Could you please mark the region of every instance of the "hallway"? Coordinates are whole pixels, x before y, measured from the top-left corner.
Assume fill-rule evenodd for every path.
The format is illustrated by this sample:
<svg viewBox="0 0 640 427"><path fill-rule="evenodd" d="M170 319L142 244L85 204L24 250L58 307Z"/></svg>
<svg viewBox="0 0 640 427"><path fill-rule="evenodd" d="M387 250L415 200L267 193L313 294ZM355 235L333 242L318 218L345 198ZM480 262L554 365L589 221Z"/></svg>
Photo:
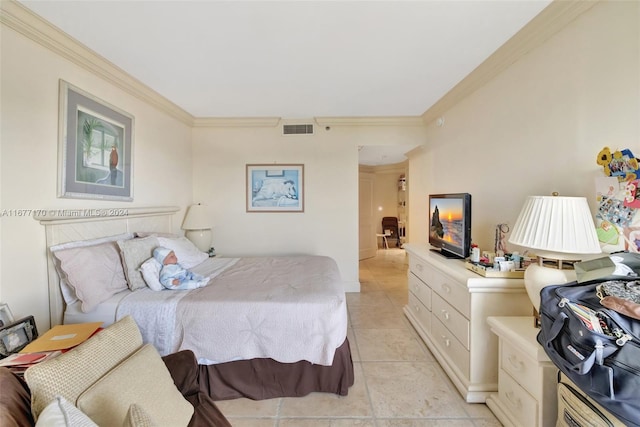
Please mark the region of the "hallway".
<svg viewBox="0 0 640 427"><path fill-rule="evenodd" d="M354 426L373 427L487 427L501 425L484 404L466 404L407 320L402 310L407 301L407 258L403 249L378 250L376 257L360 261L361 293L347 293L349 320L348 338L350 342L355 370L355 383L346 397L329 394L314 393L302 398L286 398L257 401L241 399L216 403L235 427L340 427Z"/></svg>

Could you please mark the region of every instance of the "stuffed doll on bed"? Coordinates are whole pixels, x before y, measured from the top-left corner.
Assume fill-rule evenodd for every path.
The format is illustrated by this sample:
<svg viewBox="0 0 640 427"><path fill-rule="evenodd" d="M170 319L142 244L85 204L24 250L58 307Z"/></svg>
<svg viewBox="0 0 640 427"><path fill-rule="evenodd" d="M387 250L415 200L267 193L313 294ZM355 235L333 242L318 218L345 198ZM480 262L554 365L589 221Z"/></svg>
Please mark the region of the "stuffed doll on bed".
<svg viewBox="0 0 640 427"><path fill-rule="evenodd" d="M165 288L175 290L188 290L203 287L209 282L209 278L192 272L186 269L179 264L174 251L163 247L159 247L153 250L153 256L162 266L159 277L159 281Z"/></svg>

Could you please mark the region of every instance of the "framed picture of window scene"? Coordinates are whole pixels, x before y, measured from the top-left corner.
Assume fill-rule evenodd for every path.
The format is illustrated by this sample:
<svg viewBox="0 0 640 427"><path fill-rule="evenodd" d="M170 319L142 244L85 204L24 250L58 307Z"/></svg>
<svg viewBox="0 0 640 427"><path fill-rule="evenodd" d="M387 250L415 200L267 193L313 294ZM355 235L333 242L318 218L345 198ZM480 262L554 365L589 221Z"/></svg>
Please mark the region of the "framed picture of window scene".
<svg viewBox="0 0 640 427"><path fill-rule="evenodd" d="M60 103L58 164L59 174L58 197L73 198L102 199L125 201L133 201L133 163L134 119L131 115L60 79Z"/></svg>
<svg viewBox="0 0 640 427"><path fill-rule="evenodd" d="M246 164L246 212L304 212L304 164Z"/></svg>

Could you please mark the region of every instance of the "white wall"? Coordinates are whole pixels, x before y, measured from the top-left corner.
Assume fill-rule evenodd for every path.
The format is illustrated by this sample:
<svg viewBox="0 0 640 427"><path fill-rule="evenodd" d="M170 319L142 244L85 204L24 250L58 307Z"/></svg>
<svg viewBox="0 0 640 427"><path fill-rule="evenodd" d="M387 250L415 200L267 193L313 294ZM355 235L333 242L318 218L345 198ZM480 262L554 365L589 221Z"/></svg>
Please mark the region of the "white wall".
<svg viewBox="0 0 640 427"><path fill-rule="evenodd" d="M428 125L427 145L411 154L409 170L411 226L409 232L411 242L427 242L427 218L426 197L431 192L470 192L473 199L472 238L484 249L493 248L495 224L506 222L512 226L527 195L549 195L553 190L567 196L587 196L594 213L596 208L594 178L602 175L602 168L596 164L596 156L605 145L615 149L629 148L640 157L640 65L639 2L603 2L597 4L538 48L531 52L484 86L446 112L444 126Z"/></svg>
<svg viewBox="0 0 640 427"><path fill-rule="evenodd" d="M39 330L45 331L49 326L45 229L29 215L17 217L10 210L153 206L173 205L183 208L176 216L174 223L178 231L186 207L191 201L191 128L77 66L3 25L1 29L1 57L0 211L5 213L0 219L0 301L8 303L15 318L34 314ZM57 198L58 104L58 91L59 79L63 79L135 116L134 165L133 172L134 202L120 202L65 199Z"/></svg>
<svg viewBox="0 0 640 427"><path fill-rule="evenodd" d="M311 253L331 256L337 261L347 291L358 291L358 145L418 144L424 141L424 126L378 126L332 125L330 132L317 125L313 136L282 136L280 125L274 127L196 127L193 131L193 166L194 200L209 205L216 225L213 230L214 245L218 252L227 256L302 253ZM253 163L303 163L305 168L305 213L247 213L245 199L245 165Z"/></svg>

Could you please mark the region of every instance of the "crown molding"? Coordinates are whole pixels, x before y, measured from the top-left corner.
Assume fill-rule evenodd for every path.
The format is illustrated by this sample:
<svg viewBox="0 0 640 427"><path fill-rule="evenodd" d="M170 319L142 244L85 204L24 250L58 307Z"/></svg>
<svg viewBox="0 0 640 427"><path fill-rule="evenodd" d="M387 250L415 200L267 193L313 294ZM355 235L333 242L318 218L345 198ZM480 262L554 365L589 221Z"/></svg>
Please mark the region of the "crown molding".
<svg viewBox="0 0 640 427"><path fill-rule="evenodd" d="M563 29L580 15L591 8L601 0L554 0L532 20L447 93L422 115L424 122L429 123L435 120L463 99L468 96L491 80L528 53L541 45L555 34Z"/></svg>
<svg viewBox="0 0 640 427"><path fill-rule="evenodd" d="M315 121L318 125L327 126L325 125L336 126L424 126L425 124L423 120L420 116L393 116L389 117L381 116L379 117L316 117Z"/></svg>
<svg viewBox="0 0 640 427"><path fill-rule="evenodd" d="M282 119L279 117L231 117L227 118L221 117L205 117L203 118L194 118L192 125L194 127L274 127L278 125Z"/></svg>
<svg viewBox="0 0 640 427"><path fill-rule="evenodd" d="M278 117L238 117L222 118L214 117L194 118L193 127L271 127L276 126L281 122L289 124L294 123L307 123L311 121L315 122L319 126L425 126L423 119L419 116L404 116L400 117L318 117L307 119L289 119Z"/></svg>
<svg viewBox="0 0 640 427"><path fill-rule="evenodd" d="M193 125L194 117L138 80L134 78L123 70L77 41L15 0L0 0L0 24L12 29L75 64L100 77L119 88L166 113L189 126Z"/></svg>

